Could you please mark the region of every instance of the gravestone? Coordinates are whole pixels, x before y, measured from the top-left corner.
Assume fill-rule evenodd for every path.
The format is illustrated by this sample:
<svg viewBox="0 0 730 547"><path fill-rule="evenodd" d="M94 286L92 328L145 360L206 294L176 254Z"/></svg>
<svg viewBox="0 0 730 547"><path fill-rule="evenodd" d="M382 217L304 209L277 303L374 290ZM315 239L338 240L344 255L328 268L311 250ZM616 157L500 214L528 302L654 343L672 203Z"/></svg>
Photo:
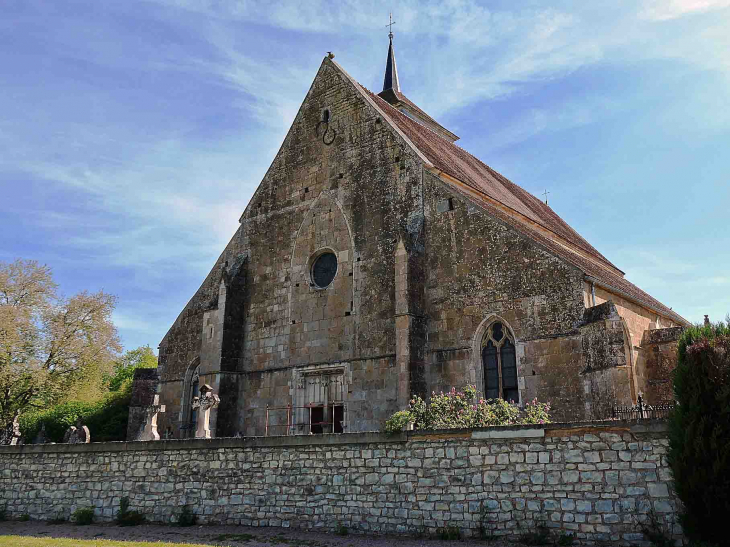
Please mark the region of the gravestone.
<svg viewBox="0 0 730 547"><path fill-rule="evenodd" d="M141 428L136 440L143 441L153 441L160 440L160 436L158 432L157 425L158 414L165 411L165 405L159 405L159 394L155 394L153 400L153 404L148 406L144 407L145 419L144 423Z"/></svg>
<svg viewBox="0 0 730 547"><path fill-rule="evenodd" d="M47 436L45 423L42 423L40 431L38 432L33 441L33 444L45 444L49 442Z"/></svg>
<svg viewBox="0 0 730 547"><path fill-rule="evenodd" d="M16 445L21 444L21 437L18 419L16 415L12 423L8 424L5 429L0 432L0 445Z"/></svg>
<svg viewBox="0 0 730 547"><path fill-rule="evenodd" d="M200 389L200 396L193 399L192 406L193 410L198 410L197 421L197 427L195 437L208 439L211 438L210 423L210 410L215 407L220 403L220 399L218 395L213 393L212 387L205 383Z"/></svg>
<svg viewBox="0 0 730 547"><path fill-rule="evenodd" d="M76 424L76 426L72 426L68 428L64 435L63 443L71 444L81 444L90 443L90 432L87 426L83 425L79 419Z"/></svg>

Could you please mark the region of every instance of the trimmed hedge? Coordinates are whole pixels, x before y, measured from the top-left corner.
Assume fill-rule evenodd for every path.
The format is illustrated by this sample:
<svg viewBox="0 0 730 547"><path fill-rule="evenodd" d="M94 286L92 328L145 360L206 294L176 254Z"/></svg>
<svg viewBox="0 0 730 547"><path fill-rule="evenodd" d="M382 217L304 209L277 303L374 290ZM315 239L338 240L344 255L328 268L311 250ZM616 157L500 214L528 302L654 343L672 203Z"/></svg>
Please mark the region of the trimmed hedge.
<svg viewBox="0 0 730 547"><path fill-rule="evenodd" d="M669 460L675 480L675 490L685 506L681 524L690 539L712 542L722 545L727 539L727 519L730 514L730 325L719 323L712 325L690 327L683 333L678 346L678 363L674 373L674 388L677 404L670 417L670 441Z"/></svg>

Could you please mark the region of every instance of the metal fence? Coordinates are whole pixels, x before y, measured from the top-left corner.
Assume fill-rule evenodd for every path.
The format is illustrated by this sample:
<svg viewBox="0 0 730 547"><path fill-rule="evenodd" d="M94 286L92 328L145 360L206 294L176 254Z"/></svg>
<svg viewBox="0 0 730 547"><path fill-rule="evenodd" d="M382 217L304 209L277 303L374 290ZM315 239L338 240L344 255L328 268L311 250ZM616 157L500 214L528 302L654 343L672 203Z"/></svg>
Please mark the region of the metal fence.
<svg viewBox="0 0 730 547"><path fill-rule="evenodd" d="M277 407L266 405L265 436L290 435L333 433L343 433L347 427L347 406L340 402L334 402L327 405L317 404L310 404L302 406L294 406L290 405Z"/></svg>
<svg viewBox="0 0 730 547"><path fill-rule="evenodd" d="M650 405L644 402L640 393L636 405L628 407L613 407L613 419L634 420L662 418L667 418L675 405L675 401L668 401Z"/></svg>

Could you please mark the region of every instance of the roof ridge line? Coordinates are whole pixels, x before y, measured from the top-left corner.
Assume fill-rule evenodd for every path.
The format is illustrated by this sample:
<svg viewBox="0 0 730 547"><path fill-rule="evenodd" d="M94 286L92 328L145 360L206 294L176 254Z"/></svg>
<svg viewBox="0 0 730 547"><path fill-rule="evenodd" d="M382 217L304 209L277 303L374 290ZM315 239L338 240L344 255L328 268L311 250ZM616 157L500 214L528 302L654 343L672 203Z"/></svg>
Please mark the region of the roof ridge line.
<svg viewBox="0 0 730 547"><path fill-rule="evenodd" d="M539 201L539 198L538 198L502 174L491 167L478 157L454 142L449 141L437 133L431 130L433 133L445 142L455 147L475 160L485 168L504 186L504 181L505 182L523 192L529 196ZM604 261L617 271L624 275L625 273L606 258L596 249L597 256ZM585 240L570 224L564 223L576 236L585 241ZM560 235L555 232L538 221L537 223L550 232L563 239ZM502 204L510 209L523 216L526 216L508 205ZM554 215L559 216L548 206L547 207ZM534 208L526 204L530 210L534 212ZM513 194L511 187L507 189ZM428 129L430 129L422 124L419 124ZM482 194L487 195L479 190ZM465 184L463 181L459 181ZM590 255L590 252L586 250Z"/></svg>
<svg viewBox="0 0 730 547"><path fill-rule="evenodd" d="M396 132L413 150L428 167L433 167L433 163L405 134L391 119L385 112L371 97L369 90L360 84L340 65L332 59L326 57L324 61L332 64L355 88L366 101L371 106L382 115L392 130ZM393 109L397 112L402 115L397 109Z"/></svg>
<svg viewBox="0 0 730 547"><path fill-rule="evenodd" d="M604 262L622 275L625 274L610 262L597 251L597 256L585 249L571 242L542 223L530 218L523 213L493 198L481 190L467 183L452 175L447 174L441 169L430 162L429 172L435 169L439 171L439 176L443 174L465 186L477 192L485 198L496 203L528 221L537 225L542 229L548 232L558 239L560 245L580 256L588 255L585 259L593 261L596 260ZM520 187L505 177L501 175L478 158L454 143L449 141L434 131L415 120L413 120L385 101L381 97L377 97L398 115L419 126L425 128L444 142L456 148L477 161L494 175L498 175L509 182L512 186ZM584 240L573 228L568 225L571 231L579 237ZM537 200L537 198L522 188L521 190ZM362 86L361 86L375 97L378 96ZM503 184L501 180L498 180L499 184ZM415 150L419 150L414 146Z"/></svg>
<svg viewBox="0 0 730 547"><path fill-rule="evenodd" d="M531 219L519 211L493 198L477 188L470 185L434 166L433 168L429 168L429 172L439 171L436 176L450 184L454 184L449 179L453 180L471 191L476 192L493 207L503 208L508 210L510 214L518 215L527 221L521 223L527 226L534 225L541 230L543 230L554 236L553 240L555 244L580 257L593 263L598 267L608 270L604 264L601 264L597 257L591 255L570 242L560 235L539 223ZM573 265L580 268L585 273L584 269L576 264ZM546 238L546 233L541 235Z"/></svg>

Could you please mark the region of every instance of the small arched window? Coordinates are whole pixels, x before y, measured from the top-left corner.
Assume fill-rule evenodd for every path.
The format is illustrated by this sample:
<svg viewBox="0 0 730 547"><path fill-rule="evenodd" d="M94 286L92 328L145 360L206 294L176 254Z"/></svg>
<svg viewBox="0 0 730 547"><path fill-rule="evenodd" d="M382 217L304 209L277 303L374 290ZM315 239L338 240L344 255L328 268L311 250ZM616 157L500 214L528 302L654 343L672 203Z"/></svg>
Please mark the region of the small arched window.
<svg viewBox="0 0 730 547"><path fill-rule="evenodd" d="M507 401L519 403L519 395L514 338L507 328L498 321L489 326L482 342L482 359L484 374L484 392L487 399L501 398Z"/></svg>

